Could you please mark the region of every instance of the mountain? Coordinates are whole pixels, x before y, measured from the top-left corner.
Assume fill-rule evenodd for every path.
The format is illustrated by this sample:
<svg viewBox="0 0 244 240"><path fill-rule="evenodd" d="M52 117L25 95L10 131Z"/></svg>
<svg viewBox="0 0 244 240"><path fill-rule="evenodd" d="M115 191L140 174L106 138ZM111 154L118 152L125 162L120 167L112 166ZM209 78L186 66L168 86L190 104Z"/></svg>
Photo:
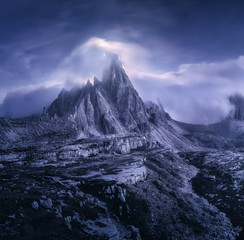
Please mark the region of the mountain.
<svg viewBox="0 0 244 240"><path fill-rule="evenodd" d="M179 151L194 150L204 148L224 148L224 149L244 146L244 120L244 99L240 96L236 95L229 98L230 102L234 105L234 109L224 121L215 124L205 125L198 125L182 123L174 120L164 110L161 104L150 102L144 103L125 72L119 60L115 57L112 61L110 67L104 71L102 81L94 78L93 84L88 80L86 84L82 87L76 87L68 91L63 89L58 96L47 109L42 116L30 117L22 119L14 119L0 118L0 143L10 143L22 141L33 141L33 139L45 140L46 139L76 139L114 135L118 135L139 134L143 137L144 136L152 142L159 142L162 146Z"/></svg>
<svg viewBox="0 0 244 240"><path fill-rule="evenodd" d="M244 218L243 195L243 151L236 148L244 146L243 98L236 96L229 99L236 107L224 121L208 125L198 125L182 123L172 119L160 103L143 102L127 76L120 62L115 58L104 74L101 81L95 78L93 84L89 81L82 87L73 88L69 91L63 89L50 106L44 110L42 115L16 119L0 118L0 239L97 239L132 240L149 239L156 240L187 239L232 240L243 239Z"/></svg>
<svg viewBox="0 0 244 240"><path fill-rule="evenodd" d="M43 141L47 140L74 139L108 136L113 134L118 135L139 134L146 137L152 142L158 142L163 146L175 149L194 149L191 143L174 129L171 125L168 124L171 120L170 116L165 112L162 106L151 102L144 103L130 81L118 59L114 59L109 68L105 71L101 82L95 78L93 84L88 80L86 84L81 88L77 87L69 91L63 89L58 96L53 102L44 112L42 116L35 116L17 119L0 118L0 143L4 144L15 143L22 141L31 142L34 140Z"/></svg>
<svg viewBox="0 0 244 240"><path fill-rule="evenodd" d="M111 64L110 68L104 73L101 83L95 77L93 86L89 80L87 83L81 90L72 90L68 92L64 90L60 93L58 97L50 106L47 111L50 116L54 116L56 114L57 116L66 118L70 121L75 122L80 131L80 135L94 135L96 136L108 134L116 134L130 132L145 132L149 127L148 115L146 109L142 100L133 86L121 65L121 63L116 59L114 59Z"/></svg>

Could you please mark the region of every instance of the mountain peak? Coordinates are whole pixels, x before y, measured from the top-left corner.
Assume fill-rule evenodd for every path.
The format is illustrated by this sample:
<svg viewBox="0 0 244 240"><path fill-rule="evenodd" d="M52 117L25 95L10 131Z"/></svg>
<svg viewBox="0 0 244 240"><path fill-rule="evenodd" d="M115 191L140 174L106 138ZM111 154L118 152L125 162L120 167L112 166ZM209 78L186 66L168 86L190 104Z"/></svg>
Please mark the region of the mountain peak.
<svg viewBox="0 0 244 240"><path fill-rule="evenodd" d="M83 85L83 89L87 89L88 90L92 88L93 86L93 85L89 79L88 79L84 86Z"/></svg>
<svg viewBox="0 0 244 240"><path fill-rule="evenodd" d="M127 87L134 88L125 71L123 68L122 64L117 55L112 59L110 66L109 67L109 68L104 70L103 75L102 81L107 89L112 92L117 90L123 87Z"/></svg>
<svg viewBox="0 0 244 240"><path fill-rule="evenodd" d="M112 58L111 63L111 67L123 68L122 67L122 63L119 59L118 55L115 54Z"/></svg>
<svg viewBox="0 0 244 240"><path fill-rule="evenodd" d="M85 84L88 86L92 86L92 84L90 80L88 79L87 83Z"/></svg>

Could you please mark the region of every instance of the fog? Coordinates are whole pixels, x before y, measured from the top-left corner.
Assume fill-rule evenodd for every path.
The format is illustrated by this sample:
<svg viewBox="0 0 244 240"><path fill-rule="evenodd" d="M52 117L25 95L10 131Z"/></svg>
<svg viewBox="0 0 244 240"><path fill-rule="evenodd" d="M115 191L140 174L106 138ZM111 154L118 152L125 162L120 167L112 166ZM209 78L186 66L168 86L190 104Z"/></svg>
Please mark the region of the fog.
<svg viewBox="0 0 244 240"><path fill-rule="evenodd" d="M35 114L39 114L43 112L43 107L47 106L56 98L58 93L61 90L58 88L53 88L41 88L28 92L13 92L8 94L1 105L0 106L0 110L1 116L3 116L13 118L19 118Z"/></svg>

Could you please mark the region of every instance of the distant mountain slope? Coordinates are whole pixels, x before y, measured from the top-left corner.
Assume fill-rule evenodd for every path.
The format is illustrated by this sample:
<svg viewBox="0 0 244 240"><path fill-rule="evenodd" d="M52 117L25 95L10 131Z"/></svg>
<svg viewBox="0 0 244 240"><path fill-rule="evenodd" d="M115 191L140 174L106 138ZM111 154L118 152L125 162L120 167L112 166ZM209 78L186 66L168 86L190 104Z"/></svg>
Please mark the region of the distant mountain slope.
<svg viewBox="0 0 244 240"><path fill-rule="evenodd" d="M182 131L182 135L190 141L196 146L210 148L225 149L240 148L244 148L244 121L232 119L231 118L227 118L220 122L214 124L204 125L198 125L183 123L174 121L169 124L179 127Z"/></svg>

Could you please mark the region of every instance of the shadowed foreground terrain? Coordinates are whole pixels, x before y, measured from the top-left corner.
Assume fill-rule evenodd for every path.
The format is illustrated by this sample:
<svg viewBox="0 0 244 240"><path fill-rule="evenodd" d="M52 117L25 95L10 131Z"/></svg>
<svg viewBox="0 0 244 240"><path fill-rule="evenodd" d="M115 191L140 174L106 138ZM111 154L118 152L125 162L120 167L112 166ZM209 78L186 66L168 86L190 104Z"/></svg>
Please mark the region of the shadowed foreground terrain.
<svg viewBox="0 0 244 240"><path fill-rule="evenodd" d="M135 145L124 152L114 146L114 140L93 140L93 151L87 151L92 148L89 142L73 142L67 146L61 143L49 147L48 151L41 145L37 148L30 147L20 150L14 149L1 151L0 194L1 207L0 212L0 233L1 239L236 239L240 230L239 226L243 226L243 216L239 213L243 212L243 196L239 195L243 190L243 181L234 169L236 176L231 183L226 182L230 196L230 201L225 202L223 191L225 185L217 180L221 170L210 166L212 173L207 175L212 179L216 176L216 181L208 182L203 175L210 170L197 162L196 166L204 170L199 172L197 168L185 162L177 155L171 151L139 141L139 137L131 137L131 142ZM207 154L201 153L183 154L191 162L198 157L200 161ZM229 166L222 166L222 171L229 171ZM119 147L124 140L118 138ZM231 207L233 216L227 211ZM242 169L244 165L240 165L238 169ZM213 188L215 193L211 195Z"/></svg>

